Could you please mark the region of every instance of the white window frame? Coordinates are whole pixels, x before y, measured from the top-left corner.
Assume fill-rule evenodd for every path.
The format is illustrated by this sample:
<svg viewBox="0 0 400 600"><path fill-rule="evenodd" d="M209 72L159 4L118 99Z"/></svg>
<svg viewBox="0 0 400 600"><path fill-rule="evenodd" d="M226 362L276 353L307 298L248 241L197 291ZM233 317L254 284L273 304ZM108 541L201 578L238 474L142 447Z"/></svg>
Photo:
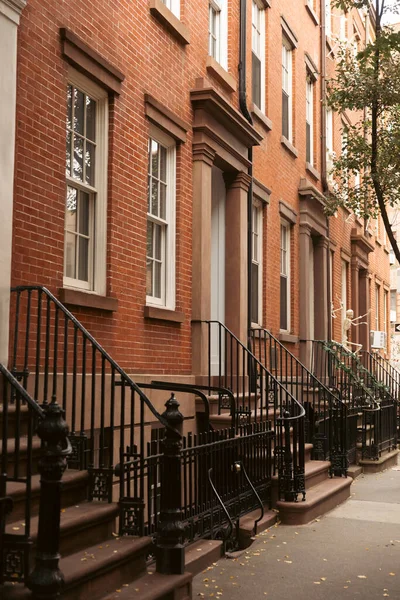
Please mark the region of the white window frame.
<svg viewBox="0 0 400 600"><path fill-rule="evenodd" d="M108 92L71 67L68 74L68 84L77 88L91 97L96 103L96 145L95 168L95 181L93 187L70 176L66 176L66 184L95 196L89 227L92 232L93 237L89 253L89 281L86 282L63 275L63 283L65 287L82 290L100 295L106 295L106 258L107 236L107 190L108 168ZM64 245L64 275L66 271L66 253Z"/></svg>
<svg viewBox="0 0 400 600"><path fill-rule="evenodd" d="M331 0L324 0L325 4L325 32L327 37L331 37L332 35L332 17Z"/></svg>
<svg viewBox="0 0 400 600"><path fill-rule="evenodd" d="M179 19L180 19L180 0L162 0L162 1L173 14Z"/></svg>
<svg viewBox="0 0 400 600"><path fill-rule="evenodd" d="M176 251L176 144L175 140L154 126L150 124L149 133L149 138L157 142L167 150L167 165L166 178L167 184L166 207L166 216L165 221L161 222L162 220L147 212L146 227L147 232L147 221L149 220L163 225L165 229L163 236L161 280L161 298L151 296L146 294L146 305L150 306L161 307L171 310L175 310L175 273Z"/></svg>
<svg viewBox="0 0 400 600"><path fill-rule="evenodd" d="M315 81L310 73L307 69L306 84L306 121L309 125L310 137L310 156L307 162L311 165L313 165L314 159L314 85Z"/></svg>
<svg viewBox="0 0 400 600"><path fill-rule="evenodd" d="M266 40L265 17L265 7L260 0L252 0L252 52L260 61L261 68L260 69L260 88L261 92L260 96L261 106L257 107L265 114L265 81L266 83L265 71L266 67L265 62L265 48ZM255 14L258 10L259 18L259 32L255 22ZM258 36L260 49L255 48L255 42L256 36ZM252 78L254 75L252 71ZM254 98L253 100L255 105Z"/></svg>
<svg viewBox="0 0 400 600"><path fill-rule="evenodd" d="M388 291L384 289L383 294L384 307L384 311L383 330L385 331L386 335L386 343L385 348L386 350L388 346L387 342L389 337L388 326L388 302L389 296Z"/></svg>
<svg viewBox="0 0 400 600"><path fill-rule="evenodd" d="M348 297L347 274L348 276L348 262L342 259L341 264L341 293L342 313L341 317L342 321L342 328L343 326L344 320L346 316Z"/></svg>
<svg viewBox="0 0 400 600"><path fill-rule="evenodd" d="M341 11L340 17L339 32L339 40L344 43L348 42L347 41L347 17L345 12Z"/></svg>
<svg viewBox="0 0 400 600"><path fill-rule="evenodd" d="M227 0L209 0L209 45L208 52L223 68L227 70L228 66L228 30L227 7ZM215 11L217 14L216 48L216 55L212 56L210 41L210 23L211 11Z"/></svg>
<svg viewBox="0 0 400 600"><path fill-rule="evenodd" d="M332 155L334 147L333 144L333 111L331 108L327 108L326 113L326 149L327 153Z"/></svg>
<svg viewBox="0 0 400 600"><path fill-rule="evenodd" d="M253 199L252 208L252 264L256 264L258 268L258 313L256 322L252 321L252 326L258 326L262 325L262 319L263 297L262 291L263 277L263 205L259 200ZM256 227L254 227L254 217L256 213L257 219Z"/></svg>
<svg viewBox="0 0 400 600"><path fill-rule="evenodd" d="M287 282L287 294L286 305L287 325L286 329L280 328L280 332L290 332L291 328L291 254L291 226L287 221L281 220L280 225L280 286L281 284L281 278L286 276ZM286 273L282 272L283 253L285 250L286 267ZM284 251L283 247L282 240L282 234L285 230L286 242L286 247Z"/></svg>
<svg viewBox="0 0 400 600"><path fill-rule="evenodd" d="M283 37L282 44L282 92L285 92L288 97L288 141L293 142L293 132L292 128L293 120L293 91L292 87L293 73L293 47L284 35ZM282 126L283 124L283 117L282 119ZM283 112L283 105L282 110Z"/></svg>

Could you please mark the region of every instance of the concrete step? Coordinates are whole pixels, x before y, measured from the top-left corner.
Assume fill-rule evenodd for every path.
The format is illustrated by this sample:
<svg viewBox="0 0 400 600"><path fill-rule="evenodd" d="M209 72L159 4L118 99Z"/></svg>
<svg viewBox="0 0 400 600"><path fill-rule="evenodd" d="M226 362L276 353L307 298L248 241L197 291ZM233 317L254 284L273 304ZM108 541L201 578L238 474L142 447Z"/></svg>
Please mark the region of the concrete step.
<svg viewBox="0 0 400 600"><path fill-rule="evenodd" d="M78 505L62 509L60 527L60 554L65 557L85 549L89 545L99 544L104 540L111 538L116 527L115 522L119 511L117 503L88 502L86 501ZM15 534L24 533L24 524L19 521L15 521L6 525L6 533ZM34 516L31 520L31 536L34 548L37 542L38 524L38 516ZM33 559L35 550L33 548L32 557Z"/></svg>
<svg viewBox="0 0 400 600"><path fill-rule="evenodd" d="M62 496L61 500L63 509L64 508L81 503L87 499L87 487L89 476L87 471L67 470L64 474L62 480ZM25 500L26 488L25 484L12 482L7 482L7 496L11 497L13 501L13 509L8 518L8 522L15 521L22 521L25 517ZM32 478L31 496L30 503L31 514L36 515L39 507L40 489L40 475L34 475Z"/></svg>
<svg viewBox="0 0 400 600"><path fill-rule="evenodd" d="M277 508L279 511L279 517L282 523L288 525L301 525L307 523L331 510L350 496L350 486L352 482L352 478L329 478L307 490L306 501L291 502L277 501Z"/></svg>

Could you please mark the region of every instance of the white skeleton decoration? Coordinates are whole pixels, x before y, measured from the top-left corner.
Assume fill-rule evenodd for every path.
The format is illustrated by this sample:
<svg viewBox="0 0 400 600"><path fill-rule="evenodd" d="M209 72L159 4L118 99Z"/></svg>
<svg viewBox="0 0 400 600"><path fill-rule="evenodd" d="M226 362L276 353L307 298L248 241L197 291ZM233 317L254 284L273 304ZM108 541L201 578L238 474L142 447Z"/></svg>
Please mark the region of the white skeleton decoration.
<svg viewBox="0 0 400 600"><path fill-rule="evenodd" d="M348 351L356 353L360 352L362 348L362 344L354 342L350 342L348 338L349 333L351 326L369 325L367 321L359 321L367 316L371 309L367 311L364 315L354 318L354 311L351 309L347 309L342 324L342 339L341 343ZM338 309L334 309L333 302L332 304L331 315L333 319L337 318L336 312L343 311L344 307L343 302L339 300L340 305Z"/></svg>

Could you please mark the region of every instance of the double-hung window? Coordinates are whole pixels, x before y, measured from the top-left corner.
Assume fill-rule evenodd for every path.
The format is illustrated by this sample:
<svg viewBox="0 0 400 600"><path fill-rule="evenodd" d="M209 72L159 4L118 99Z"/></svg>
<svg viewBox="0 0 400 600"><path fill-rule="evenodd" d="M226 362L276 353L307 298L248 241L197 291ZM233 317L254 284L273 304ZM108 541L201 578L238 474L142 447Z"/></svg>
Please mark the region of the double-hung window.
<svg viewBox="0 0 400 600"><path fill-rule="evenodd" d="M341 265L341 293L342 313L341 318L343 323L346 316L348 298L347 287L347 281L348 265L346 261L342 260Z"/></svg>
<svg viewBox="0 0 400 600"><path fill-rule="evenodd" d="M227 70L227 45L228 41L227 28L227 0L209 0L209 28L208 32L209 46L209 55L213 57L223 67Z"/></svg>
<svg viewBox="0 0 400 600"><path fill-rule="evenodd" d="M179 19L180 17L180 0L162 0L162 1L173 14Z"/></svg>
<svg viewBox="0 0 400 600"><path fill-rule="evenodd" d="M71 71L67 92L66 155L66 199L65 222L64 263L64 285L101 294L106 293L106 219L107 173L108 93L75 71Z"/></svg>
<svg viewBox="0 0 400 600"><path fill-rule="evenodd" d="M151 133L148 144L148 189L147 222L146 280L146 304L164 307L173 310L175 306L175 210L176 146L173 140L161 132L154 129Z"/></svg>
<svg viewBox="0 0 400 600"><path fill-rule="evenodd" d="M253 102L260 110L265 111L265 8L256 0L252 0L252 98Z"/></svg>
<svg viewBox="0 0 400 600"><path fill-rule="evenodd" d="M331 0L325 0L325 26L326 36L330 37L332 34L332 25L331 23L332 19Z"/></svg>
<svg viewBox="0 0 400 600"><path fill-rule="evenodd" d="M280 329L283 331L290 331L290 225L286 222L281 222L280 249Z"/></svg>
<svg viewBox="0 0 400 600"><path fill-rule="evenodd" d="M306 80L306 161L312 165L314 160L314 127L313 123L314 119L314 81L311 75L308 72Z"/></svg>
<svg viewBox="0 0 400 600"><path fill-rule="evenodd" d="M282 51L282 135L292 143L292 103L293 99L292 88L292 71L293 51L292 47L286 38L283 38Z"/></svg>
<svg viewBox="0 0 400 600"><path fill-rule="evenodd" d="M252 208L252 260L251 283L252 287L251 292L251 322L255 324L261 325L262 321L262 256L263 240L262 236L263 226L263 212L261 203L254 201Z"/></svg>
<svg viewBox="0 0 400 600"><path fill-rule="evenodd" d="M380 321L379 317L380 305L380 286L376 284L375 289L375 330L378 331L380 330L379 325L379 321Z"/></svg>

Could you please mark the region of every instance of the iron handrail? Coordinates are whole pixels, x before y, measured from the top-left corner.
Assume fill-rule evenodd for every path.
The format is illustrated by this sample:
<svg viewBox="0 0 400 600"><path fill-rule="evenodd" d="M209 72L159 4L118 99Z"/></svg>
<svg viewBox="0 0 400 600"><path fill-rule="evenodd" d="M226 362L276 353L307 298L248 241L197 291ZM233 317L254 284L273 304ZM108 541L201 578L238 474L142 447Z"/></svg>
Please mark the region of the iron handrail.
<svg viewBox="0 0 400 600"><path fill-rule="evenodd" d="M116 372L124 379L126 384L138 395L158 421L162 423L164 427L173 430L173 429L155 408L147 397L137 385L99 343L70 311L44 286L19 286L11 288L11 292L36 291L44 293L57 307L73 324L82 334L97 350Z"/></svg>
<svg viewBox="0 0 400 600"><path fill-rule="evenodd" d="M227 518L229 523L228 528L224 533L224 542L228 541L231 536L233 532L234 527L232 519L214 484L212 480L212 473L213 469L209 467L208 472L208 476L209 482L214 493L221 507ZM211 511L211 519L213 515ZM229 531L229 533L226 532Z"/></svg>
<svg viewBox="0 0 400 600"><path fill-rule="evenodd" d="M264 516L264 506L262 501L248 475L245 467L242 461L236 461L234 464L234 468L238 468L235 466L237 465L241 471L242 468L245 477L260 507L260 515L254 522L253 535L257 535L257 526Z"/></svg>
<svg viewBox="0 0 400 600"><path fill-rule="evenodd" d="M275 384L282 390L286 393L288 397L300 410L300 414L293 417L295 418L299 418L303 417L305 413L302 409L303 408L296 398L291 394L271 372L264 366L248 348L241 342L237 336L222 323L216 320L192 320L192 324L193 323L218 324L225 332L235 340L239 347L241 347L245 355L247 355L268 377Z"/></svg>
<svg viewBox="0 0 400 600"><path fill-rule="evenodd" d="M392 383L392 386L394 382L394 384L399 385L399 381L396 381L392 374L387 370L386 366L385 366L381 364L382 362L386 363L386 361L382 358L384 357L379 357L379 359L370 352L368 351L362 351L362 355L363 355L377 368L381 371L384 372L387 377Z"/></svg>
<svg viewBox="0 0 400 600"><path fill-rule="evenodd" d="M317 384L321 388L330 395L334 397L336 401L343 403L340 397L340 391L335 387L338 395L336 396L331 389L330 389L321 381L292 353L268 330L261 327L251 329L255 332L261 331L268 335L285 353L299 365L301 369L307 373Z"/></svg>
<svg viewBox="0 0 400 600"><path fill-rule="evenodd" d="M40 418L44 418L45 414L44 410L40 406L31 396L27 391L4 365L0 362L0 371L3 375L8 381L15 390L20 394L23 399L36 413Z"/></svg>

